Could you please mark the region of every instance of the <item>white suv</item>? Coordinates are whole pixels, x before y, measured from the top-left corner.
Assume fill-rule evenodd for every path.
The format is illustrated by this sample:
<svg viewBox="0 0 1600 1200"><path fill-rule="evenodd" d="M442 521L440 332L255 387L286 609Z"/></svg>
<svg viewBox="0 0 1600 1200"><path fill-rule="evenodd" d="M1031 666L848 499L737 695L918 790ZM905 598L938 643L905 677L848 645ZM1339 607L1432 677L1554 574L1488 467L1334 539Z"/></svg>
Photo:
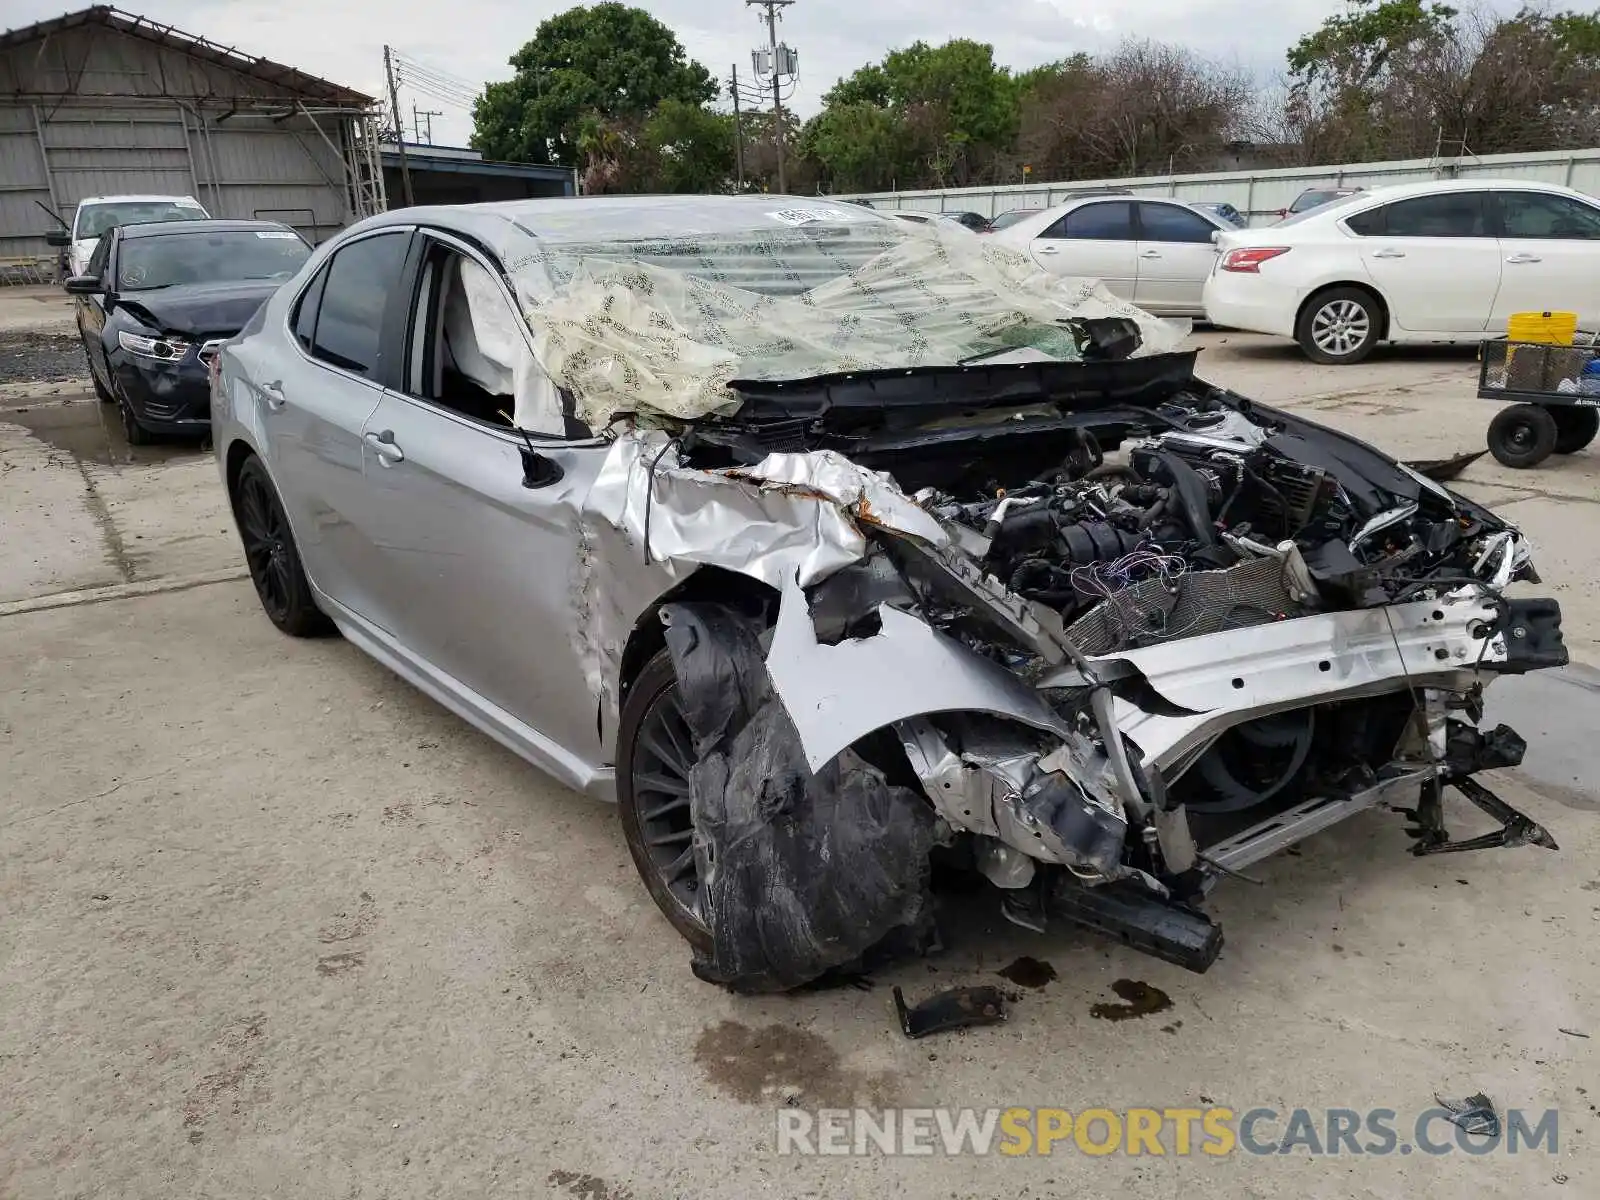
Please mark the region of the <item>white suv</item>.
<svg viewBox="0 0 1600 1200"><path fill-rule="evenodd" d="M122 195L84 198L78 205L70 233L64 230L50 235L49 243L68 247L67 262L68 274L74 276L83 274L101 236L115 226L165 221L209 219L210 214L195 198L188 196L156 195Z"/></svg>
<svg viewBox="0 0 1600 1200"><path fill-rule="evenodd" d="M1364 360L1378 343L1475 342L1504 335L1509 315L1522 311L1573 311L1585 329L1600 323L1600 201L1566 187L1520 180L1475 180L1401 185L1348 196L1263 229L1230 231L1219 237L1216 267L1203 290L1207 318L1218 325L1295 338L1309 358L1320 363L1347 364Z"/></svg>

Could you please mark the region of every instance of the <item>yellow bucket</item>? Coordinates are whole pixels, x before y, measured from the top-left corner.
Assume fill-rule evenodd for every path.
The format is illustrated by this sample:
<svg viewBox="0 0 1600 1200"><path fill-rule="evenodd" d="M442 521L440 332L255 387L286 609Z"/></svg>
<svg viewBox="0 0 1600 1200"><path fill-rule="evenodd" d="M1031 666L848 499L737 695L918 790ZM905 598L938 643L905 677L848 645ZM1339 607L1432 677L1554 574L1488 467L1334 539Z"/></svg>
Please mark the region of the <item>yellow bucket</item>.
<svg viewBox="0 0 1600 1200"><path fill-rule="evenodd" d="M1573 344L1579 319L1574 312L1545 311L1516 313L1509 316L1507 331L1508 339L1513 342L1526 342L1568 346Z"/></svg>

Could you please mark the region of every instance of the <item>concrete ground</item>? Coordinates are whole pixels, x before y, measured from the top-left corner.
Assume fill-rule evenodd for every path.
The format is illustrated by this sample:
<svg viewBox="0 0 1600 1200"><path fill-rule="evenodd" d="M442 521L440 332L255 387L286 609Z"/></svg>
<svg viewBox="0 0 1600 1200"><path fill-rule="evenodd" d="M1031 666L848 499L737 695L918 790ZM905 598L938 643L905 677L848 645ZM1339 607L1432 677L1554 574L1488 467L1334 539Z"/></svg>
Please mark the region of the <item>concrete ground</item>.
<svg viewBox="0 0 1600 1200"><path fill-rule="evenodd" d="M1596 987L1600 985L1600 806L1586 741L1599 725L1600 616L1600 454L1587 451L1521 474L1480 459L1463 485L1535 537L1548 592L1561 598L1578 668L1495 685L1496 711L1533 742L1526 766L1499 779L1504 796L1550 828L1562 846L1412 860L1397 816L1369 812L1256 869L1265 887L1230 881L1215 896L1229 941L1213 971L1197 977L1064 928L1038 938L1006 925L986 903L957 917L947 953L882 973L875 988L749 1000L695 982L681 946L636 881L611 810L556 786L340 641L281 638L258 612L210 459L188 447L127 448L105 408L72 390L0 399L0 1198L186 1196L715 1198L876 1196L1515 1197L1600 1195ZM1559 1152L1467 1156L1090 1157L1062 1145L1051 1158L807 1159L774 1154L775 1111L782 1105L1177 1107L1396 1109L1402 1118L1481 1090L1503 1109L1559 1109ZM1393 351L1357 368L1316 369L1268 338L1202 332L1204 375L1358 433L1403 456L1442 457L1480 446L1492 406L1475 398L1471 351ZM888 989L899 983L914 1000L954 983L1005 983L995 972L1024 953L1049 962L1057 978L1021 992L1006 1024L911 1043L895 1027ZM1165 1011L1125 1021L1097 1019L1118 980L1146 984L1171 998Z"/></svg>

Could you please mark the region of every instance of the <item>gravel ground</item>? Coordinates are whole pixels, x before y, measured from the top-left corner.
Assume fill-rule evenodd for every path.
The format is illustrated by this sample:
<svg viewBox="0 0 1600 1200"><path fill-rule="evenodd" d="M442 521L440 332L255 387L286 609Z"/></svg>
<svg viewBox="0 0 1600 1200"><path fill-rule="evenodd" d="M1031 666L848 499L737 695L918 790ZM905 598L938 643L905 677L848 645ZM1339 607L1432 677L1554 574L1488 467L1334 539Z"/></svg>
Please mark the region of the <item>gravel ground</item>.
<svg viewBox="0 0 1600 1200"><path fill-rule="evenodd" d="M30 331L0 333L0 384L39 382L84 379L88 373L82 341L76 333Z"/></svg>

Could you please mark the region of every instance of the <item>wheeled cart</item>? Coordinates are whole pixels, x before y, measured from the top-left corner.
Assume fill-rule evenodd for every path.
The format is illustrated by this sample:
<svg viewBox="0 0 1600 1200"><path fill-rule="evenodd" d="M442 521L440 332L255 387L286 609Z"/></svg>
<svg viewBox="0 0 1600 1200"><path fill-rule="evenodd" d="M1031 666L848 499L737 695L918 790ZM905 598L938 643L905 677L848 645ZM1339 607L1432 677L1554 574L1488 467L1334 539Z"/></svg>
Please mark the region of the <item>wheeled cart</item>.
<svg viewBox="0 0 1600 1200"><path fill-rule="evenodd" d="M1594 334L1580 333L1571 346L1498 339L1485 343L1481 358L1478 397L1511 403L1491 420L1487 434L1488 449L1501 464L1518 469L1539 466L1551 453L1572 454L1588 446L1600 431L1600 347Z"/></svg>

